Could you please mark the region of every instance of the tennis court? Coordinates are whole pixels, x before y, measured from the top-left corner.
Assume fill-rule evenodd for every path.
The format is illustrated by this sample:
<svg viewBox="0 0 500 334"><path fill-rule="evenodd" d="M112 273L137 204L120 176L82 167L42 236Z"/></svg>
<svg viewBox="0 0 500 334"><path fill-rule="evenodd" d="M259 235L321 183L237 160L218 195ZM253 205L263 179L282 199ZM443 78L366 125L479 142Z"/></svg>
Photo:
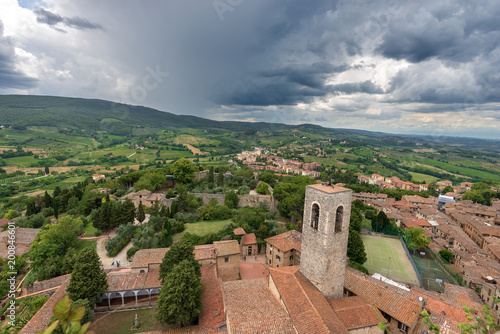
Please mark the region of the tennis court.
<svg viewBox="0 0 500 334"><path fill-rule="evenodd" d="M444 293L444 282L458 285L458 282L431 257L427 249L423 252L413 252L412 258L418 270L421 274L423 285L426 290L430 290L438 292Z"/></svg>
<svg viewBox="0 0 500 334"><path fill-rule="evenodd" d="M419 280L409 259L399 239L370 235L361 235L367 255L367 261L363 264L368 270L370 274L379 273L398 282L411 284L416 286L420 286Z"/></svg>

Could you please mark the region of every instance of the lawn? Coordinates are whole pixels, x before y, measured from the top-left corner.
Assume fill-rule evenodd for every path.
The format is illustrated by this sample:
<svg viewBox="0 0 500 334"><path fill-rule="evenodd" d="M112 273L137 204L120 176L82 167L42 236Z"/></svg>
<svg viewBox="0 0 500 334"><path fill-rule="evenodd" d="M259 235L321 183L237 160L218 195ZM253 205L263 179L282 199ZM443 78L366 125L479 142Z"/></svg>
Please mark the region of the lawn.
<svg viewBox="0 0 500 334"><path fill-rule="evenodd" d="M206 235L210 233L216 233L222 229L227 223L231 222L231 220L213 220L209 221L203 221L195 223L189 224L185 224L186 229L183 232L175 234L173 237L173 241L175 242L181 239L183 235L187 232L198 235L198 236L202 236Z"/></svg>
<svg viewBox="0 0 500 334"><path fill-rule="evenodd" d="M367 235L362 235L362 239L364 243L368 261L363 264L368 270L370 274L379 273L392 279L399 282L412 284L419 286L419 280L407 255L399 239Z"/></svg>
<svg viewBox="0 0 500 334"><path fill-rule="evenodd" d="M94 227L92 223L88 223L85 227L83 231L85 234L85 237L94 237L99 235L100 233L100 231L96 228ZM88 232L86 233L84 232Z"/></svg>
<svg viewBox="0 0 500 334"><path fill-rule="evenodd" d="M174 326L163 326L156 320L155 315L156 311L154 307L147 309L143 309L127 311L120 311L108 313L104 313L96 314L93 322L89 329L97 333L117 334L130 333L141 333L145 332L165 330L174 328ZM140 327L136 329L132 329L132 325L136 314Z"/></svg>
<svg viewBox="0 0 500 334"><path fill-rule="evenodd" d="M75 248L78 251L80 251L84 249L89 247L93 247L96 248L97 242L97 240L78 240L78 242Z"/></svg>
<svg viewBox="0 0 500 334"><path fill-rule="evenodd" d="M412 176L412 180L418 182L422 182L422 181L428 184L435 182L439 179L438 178L430 175L414 172L409 172Z"/></svg>

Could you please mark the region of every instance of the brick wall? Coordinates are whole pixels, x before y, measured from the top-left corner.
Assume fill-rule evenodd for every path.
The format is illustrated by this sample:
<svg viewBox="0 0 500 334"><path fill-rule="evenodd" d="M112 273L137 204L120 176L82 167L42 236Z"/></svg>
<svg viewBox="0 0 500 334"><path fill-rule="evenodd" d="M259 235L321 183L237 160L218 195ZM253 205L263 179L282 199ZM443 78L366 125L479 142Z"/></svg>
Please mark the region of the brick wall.
<svg viewBox="0 0 500 334"><path fill-rule="evenodd" d="M276 211L277 201L270 195L261 195L257 196L247 195L239 195L239 200L238 207L243 207L248 206L253 207L257 207L263 203L267 209L272 211ZM211 199L215 199L220 205L224 205L225 201L225 194L219 194L197 193L193 193L196 197L201 197L203 205L205 205L209 203Z"/></svg>
<svg viewBox="0 0 500 334"><path fill-rule="evenodd" d="M218 277L222 279L222 281L226 281L237 280L240 278L239 269L240 255L236 254L234 255L223 256L217 257L217 267ZM226 258L229 260L226 262Z"/></svg>

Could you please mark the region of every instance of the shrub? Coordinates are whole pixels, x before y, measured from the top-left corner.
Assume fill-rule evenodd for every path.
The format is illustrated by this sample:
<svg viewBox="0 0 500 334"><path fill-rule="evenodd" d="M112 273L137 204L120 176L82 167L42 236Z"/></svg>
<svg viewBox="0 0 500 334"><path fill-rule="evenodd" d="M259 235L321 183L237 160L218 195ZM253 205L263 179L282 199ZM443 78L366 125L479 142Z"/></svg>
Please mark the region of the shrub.
<svg viewBox="0 0 500 334"><path fill-rule="evenodd" d="M130 259L140 248L135 246L128 249L127 254L127 259L130 260Z"/></svg>

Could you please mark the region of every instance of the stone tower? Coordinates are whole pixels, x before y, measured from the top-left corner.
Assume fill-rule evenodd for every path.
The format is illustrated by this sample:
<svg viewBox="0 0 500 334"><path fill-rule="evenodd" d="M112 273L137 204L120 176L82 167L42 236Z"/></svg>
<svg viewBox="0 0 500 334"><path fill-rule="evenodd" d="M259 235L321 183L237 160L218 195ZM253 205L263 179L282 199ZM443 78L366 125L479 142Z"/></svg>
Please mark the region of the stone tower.
<svg viewBox="0 0 500 334"><path fill-rule="evenodd" d="M302 234L302 241L300 270L302 274L320 290L327 299L342 297L343 293L349 225L350 221L352 190L346 188L324 184L308 185L306 190Z"/></svg>

